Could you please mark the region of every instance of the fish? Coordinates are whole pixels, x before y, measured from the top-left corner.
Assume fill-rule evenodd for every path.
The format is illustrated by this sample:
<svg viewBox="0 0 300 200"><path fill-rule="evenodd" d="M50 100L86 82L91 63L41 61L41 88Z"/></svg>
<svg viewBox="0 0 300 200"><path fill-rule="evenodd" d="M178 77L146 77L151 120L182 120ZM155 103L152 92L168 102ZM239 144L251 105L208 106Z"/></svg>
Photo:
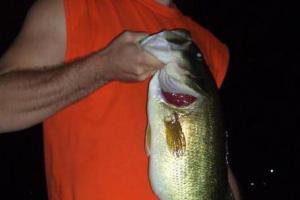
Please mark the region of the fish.
<svg viewBox="0 0 300 200"><path fill-rule="evenodd" d="M152 189L158 198L162 200L234 200L228 182L226 151L226 140L218 90L215 82L202 53L193 40L190 33L184 29L175 29L173 30L165 30L148 36L139 41L142 49L154 56L164 63L165 67L155 72L149 83L147 108L148 124L146 132L146 150L149 157L149 177Z"/></svg>

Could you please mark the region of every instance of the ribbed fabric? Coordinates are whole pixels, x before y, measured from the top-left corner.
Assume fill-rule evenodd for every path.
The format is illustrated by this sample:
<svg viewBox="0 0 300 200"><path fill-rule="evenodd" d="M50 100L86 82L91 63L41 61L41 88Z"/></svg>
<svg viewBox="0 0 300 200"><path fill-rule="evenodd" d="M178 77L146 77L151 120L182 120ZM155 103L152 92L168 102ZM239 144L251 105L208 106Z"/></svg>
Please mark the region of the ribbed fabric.
<svg viewBox="0 0 300 200"><path fill-rule="evenodd" d="M44 138L46 170L49 200L152 200L157 199L151 189L148 178L148 161L144 148L145 129L147 121L146 111L147 91L149 80L137 83L131 83L111 82L87 97L51 117L44 122ZM104 48L118 35L125 30L140 31L151 33L158 32L165 29L184 28L190 30L194 39L202 51L219 87L224 78L228 62L228 49L214 37L210 32L198 25L189 18L184 16L175 8L166 7L152 0L65 0L65 12L67 27L67 49L65 58L66 62Z"/></svg>

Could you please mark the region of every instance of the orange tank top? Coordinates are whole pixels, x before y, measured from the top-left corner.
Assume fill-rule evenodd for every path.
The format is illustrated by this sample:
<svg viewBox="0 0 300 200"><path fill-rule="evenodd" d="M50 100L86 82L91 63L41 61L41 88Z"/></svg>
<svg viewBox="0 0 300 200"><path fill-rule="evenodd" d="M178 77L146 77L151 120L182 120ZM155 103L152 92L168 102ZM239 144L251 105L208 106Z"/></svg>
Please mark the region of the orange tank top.
<svg viewBox="0 0 300 200"><path fill-rule="evenodd" d="M148 177L148 160L144 148L145 129L147 121L146 108L148 80L137 83L130 83L112 82L99 89L87 97L68 107L51 117L44 122L44 142L46 171L49 200L153 200L157 199L151 189ZM202 51L218 86L220 86L226 72L228 61L228 49L214 37L210 32L198 25L189 18L181 14L177 9L164 6L153 0L64 0L67 29L67 47L65 61L67 62L103 48L110 43L112 39L125 30L140 31L152 33L165 29L184 28L190 31L194 39Z"/></svg>

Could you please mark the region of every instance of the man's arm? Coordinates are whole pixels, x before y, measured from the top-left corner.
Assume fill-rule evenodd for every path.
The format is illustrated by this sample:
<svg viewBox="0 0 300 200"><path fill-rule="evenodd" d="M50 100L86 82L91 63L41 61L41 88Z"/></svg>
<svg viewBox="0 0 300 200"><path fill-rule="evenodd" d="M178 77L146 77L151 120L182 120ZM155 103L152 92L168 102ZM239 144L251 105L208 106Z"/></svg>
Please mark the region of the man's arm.
<svg viewBox="0 0 300 200"><path fill-rule="evenodd" d="M76 101L84 97L106 83L113 80L126 81L141 81L145 79L155 70L162 65L159 61L143 51L137 44L138 40L146 34L128 32L120 35L107 47L86 57L68 64L63 64L65 50L66 36L63 4L63 0L39 0L31 9L27 17L21 32L13 44L0 60L0 133L8 132L26 128L42 121L59 110Z"/></svg>

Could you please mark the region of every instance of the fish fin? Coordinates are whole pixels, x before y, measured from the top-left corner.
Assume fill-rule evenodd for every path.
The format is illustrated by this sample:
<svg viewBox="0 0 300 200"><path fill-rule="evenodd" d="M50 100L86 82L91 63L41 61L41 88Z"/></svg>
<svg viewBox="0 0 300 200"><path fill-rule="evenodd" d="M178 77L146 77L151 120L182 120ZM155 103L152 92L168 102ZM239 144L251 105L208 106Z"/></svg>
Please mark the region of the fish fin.
<svg viewBox="0 0 300 200"><path fill-rule="evenodd" d="M183 133L181 125L179 121L178 114L175 112L169 117L164 120L165 124L166 132L166 139L167 145L171 153L178 158L179 157L183 156L186 149L186 141L184 133Z"/></svg>
<svg viewBox="0 0 300 200"><path fill-rule="evenodd" d="M150 156L151 152L150 153L151 143L151 129L149 124L148 123L146 131L145 144L145 149L148 156Z"/></svg>

